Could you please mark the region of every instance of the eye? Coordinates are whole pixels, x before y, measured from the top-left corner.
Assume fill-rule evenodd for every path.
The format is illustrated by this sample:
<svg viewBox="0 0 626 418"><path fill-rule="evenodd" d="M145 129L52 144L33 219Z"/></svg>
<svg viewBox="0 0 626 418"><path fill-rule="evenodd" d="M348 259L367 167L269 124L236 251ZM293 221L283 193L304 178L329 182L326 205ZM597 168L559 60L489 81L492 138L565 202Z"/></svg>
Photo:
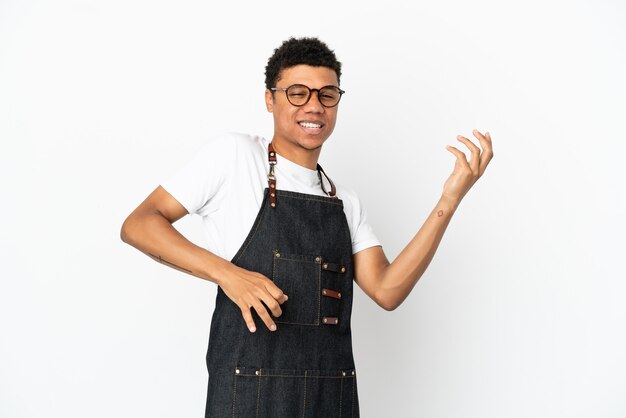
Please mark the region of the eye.
<svg viewBox="0 0 626 418"><path fill-rule="evenodd" d="M298 86L294 86L290 88L289 87L288 93L290 96L299 97L305 96L309 93L307 89L304 87Z"/></svg>
<svg viewBox="0 0 626 418"><path fill-rule="evenodd" d="M339 96L339 92L333 88L325 88L320 91L320 97L330 100L336 100Z"/></svg>

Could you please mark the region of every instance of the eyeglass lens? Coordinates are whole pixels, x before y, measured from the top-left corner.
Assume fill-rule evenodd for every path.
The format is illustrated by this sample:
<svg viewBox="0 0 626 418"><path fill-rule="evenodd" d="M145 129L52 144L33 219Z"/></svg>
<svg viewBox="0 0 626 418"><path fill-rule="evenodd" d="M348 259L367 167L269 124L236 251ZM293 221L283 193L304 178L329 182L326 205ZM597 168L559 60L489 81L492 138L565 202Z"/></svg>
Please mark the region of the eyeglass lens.
<svg viewBox="0 0 626 418"><path fill-rule="evenodd" d="M298 106L304 105L308 101L312 91L307 86L301 85L292 85L286 90L287 97L291 104ZM329 107L335 106L339 102L341 95L338 89L332 86L324 87L318 91L318 98L322 105Z"/></svg>

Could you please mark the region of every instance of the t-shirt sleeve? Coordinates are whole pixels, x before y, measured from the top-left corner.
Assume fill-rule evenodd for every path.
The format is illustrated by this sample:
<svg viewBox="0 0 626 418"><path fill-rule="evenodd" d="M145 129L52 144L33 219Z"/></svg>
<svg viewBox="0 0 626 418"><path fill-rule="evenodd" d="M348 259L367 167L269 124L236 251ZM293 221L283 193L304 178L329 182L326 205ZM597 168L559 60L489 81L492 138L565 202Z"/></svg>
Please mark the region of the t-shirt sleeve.
<svg viewBox="0 0 626 418"><path fill-rule="evenodd" d="M353 254L368 248L375 246L380 246L381 244L374 232L370 223L368 222L367 213L358 196L352 191L346 191L346 197L350 203L349 213L347 213L348 217L348 221L351 233L352 241L352 250Z"/></svg>
<svg viewBox="0 0 626 418"><path fill-rule="evenodd" d="M227 172L224 161L228 159L223 157L233 150L233 141L227 134L219 137L212 138L206 142L196 155L192 157L189 161L164 179L160 185L178 201L190 214L207 215L215 209L214 200L225 180Z"/></svg>

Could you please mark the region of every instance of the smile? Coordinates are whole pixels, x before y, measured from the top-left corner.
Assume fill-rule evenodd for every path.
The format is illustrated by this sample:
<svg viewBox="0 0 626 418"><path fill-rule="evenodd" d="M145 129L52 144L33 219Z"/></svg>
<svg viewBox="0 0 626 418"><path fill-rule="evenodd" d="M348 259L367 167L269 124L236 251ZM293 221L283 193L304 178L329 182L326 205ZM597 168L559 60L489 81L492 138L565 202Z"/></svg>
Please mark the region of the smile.
<svg viewBox="0 0 626 418"><path fill-rule="evenodd" d="M308 122L299 122L299 125L305 128L316 128L318 129L322 127L323 125L318 123Z"/></svg>

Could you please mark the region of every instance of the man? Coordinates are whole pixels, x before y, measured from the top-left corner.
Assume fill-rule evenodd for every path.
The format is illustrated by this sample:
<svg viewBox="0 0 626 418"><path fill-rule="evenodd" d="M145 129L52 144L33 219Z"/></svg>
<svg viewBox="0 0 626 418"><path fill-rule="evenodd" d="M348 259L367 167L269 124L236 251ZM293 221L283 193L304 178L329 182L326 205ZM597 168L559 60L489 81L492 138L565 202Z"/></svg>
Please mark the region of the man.
<svg viewBox="0 0 626 418"><path fill-rule="evenodd" d="M122 239L160 262L219 285L211 327L207 357L209 376L206 416L331 417L359 415L355 365L352 354L350 321L354 280L364 292L385 310L393 310L404 301L431 261L450 220L464 195L483 173L493 155L490 135L473 131L483 150L461 135L456 138L471 150L470 162L456 147L447 147L457 158L454 171L444 185L443 194L423 226L393 263L389 263L367 220L356 194L340 185L335 185L318 164L321 148L333 131L342 93L340 87L341 65L327 45L315 38L290 39L277 48L266 66L265 103L274 120L274 134L271 142L256 136L231 134L215 138L186 166L152 192L125 221L121 233ZM171 225L189 212L202 215L209 250L193 245Z"/></svg>

